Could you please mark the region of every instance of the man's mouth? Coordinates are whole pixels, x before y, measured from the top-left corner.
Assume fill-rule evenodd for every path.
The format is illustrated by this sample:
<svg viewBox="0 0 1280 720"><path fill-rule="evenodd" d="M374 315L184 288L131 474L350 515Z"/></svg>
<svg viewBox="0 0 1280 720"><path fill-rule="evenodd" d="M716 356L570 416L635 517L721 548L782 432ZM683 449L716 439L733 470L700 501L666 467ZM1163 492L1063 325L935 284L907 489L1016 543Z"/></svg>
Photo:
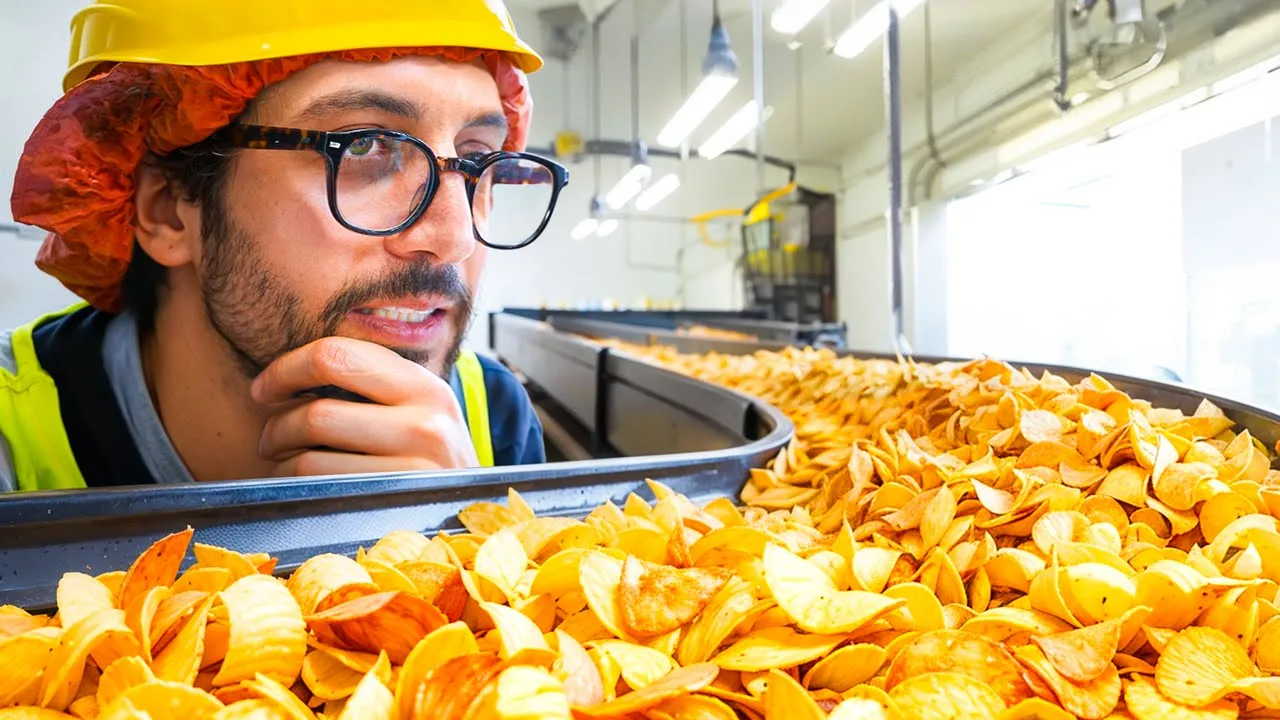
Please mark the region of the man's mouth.
<svg viewBox="0 0 1280 720"><path fill-rule="evenodd" d="M441 317L447 312L447 308L439 307L428 309L414 309L399 307L377 307L356 309L356 313L409 324L421 324Z"/></svg>

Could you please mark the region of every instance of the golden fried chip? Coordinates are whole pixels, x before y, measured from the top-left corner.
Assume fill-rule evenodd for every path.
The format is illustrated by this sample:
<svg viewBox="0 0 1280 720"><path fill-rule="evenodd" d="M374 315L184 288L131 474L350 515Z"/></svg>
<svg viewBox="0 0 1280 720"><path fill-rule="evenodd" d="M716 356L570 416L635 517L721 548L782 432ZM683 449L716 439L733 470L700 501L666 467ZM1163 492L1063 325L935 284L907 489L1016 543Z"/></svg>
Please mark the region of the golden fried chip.
<svg viewBox="0 0 1280 720"><path fill-rule="evenodd" d="M306 624L299 606L283 582L266 575L251 574L234 582L218 595L227 612L230 629L227 652L220 669L213 681L214 685L223 686L258 677L263 677L291 685L300 675L307 644Z"/></svg>
<svg viewBox="0 0 1280 720"><path fill-rule="evenodd" d="M317 650L306 655L301 672L301 679L314 696L323 700L331 700L349 697L366 675L347 666L331 654Z"/></svg>
<svg viewBox="0 0 1280 720"><path fill-rule="evenodd" d="M711 600L704 610L686 629L675 656L683 666L709 660L720 646L736 628L752 617L752 610L756 605L751 585L739 578L733 576Z"/></svg>
<svg viewBox="0 0 1280 720"><path fill-rule="evenodd" d="M1024 700L1009 708L999 715L998 720L1076 720L1075 716L1043 698L1035 697Z"/></svg>
<svg viewBox="0 0 1280 720"><path fill-rule="evenodd" d="M117 607L128 608L136 598L154 586L169 586L173 584L194 533L191 527L183 531L169 535L157 541L136 559L127 572L120 589Z"/></svg>
<svg viewBox="0 0 1280 720"><path fill-rule="evenodd" d="M564 693L571 706L594 705L605 701L605 694L599 670L588 654L586 650L575 638L561 630L557 630L555 634L558 642L559 656L554 672L563 684Z"/></svg>
<svg viewBox="0 0 1280 720"><path fill-rule="evenodd" d="M1082 683L1090 681L1098 677L1110 666L1115 655L1119 651L1121 626L1120 621L1114 619L1082 628L1057 634L1033 637L1032 641L1044 654L1057 671L1070 680Z"/></svg>
<svg viewBox="0 0 1280 720"><path fill-rule="evenodd" d="M1136 720L1235 720L1238 716L1239 711L1236 705L1228 701L1223 700L1198 708L1192 708L1177 704L1166 698L1159 693L1150 679L1140 675L1132 678L1125 684L1124 695L1126 708Z"/></svg>
<svg viewBox="0 0 1280 720"><path fill-rule="evenodd" d="M787 674L775 669L767 673L767 685L762 697L764 703L766 716L793 718L797 720L824 720L828 716L818 705L808 691Z"/></svg>
<svg viewBox="0 0 1280 720"><path fill-rule="evenodd" d="M305 618L305 622L322 642L346 649L374 652L385 650L393 663L402 664L416 644L430 632L449 623L436 607L416 596L393 592L385 592L358 598Z"/></svg>
<svg viewBox="0 0 1280 720"><path fill-rule="evenodd" d="M222 591L232 582L232 574L230 570L220 567L201 567L196 564L181 574L169 589L174 594L196 591L212 594Z"/></svg>
<svg viewBox="0 0 1280 720"><path fill-rule="evenodd" d="M777 544L770 544L764 551L765 576L769 589L779 606L801 629L821 634L850 632L885 614L905 605L904 601L862 591L840 591L826 574L809 563Z"/></svg>
<svg viewBox="0 0 1280 720"><path fill-rule="evenodd" d="M210 596L199 606L184 623L174 640L170 643L154 659L150 667L158 680L175 682L189 685L193 683L201 667L204 654L204 643L209 612L215 599Z"/></svg>
<svg viewBox="0 0 1280 720"><path fill-rule="evenodd" d="M808 670L803 679L804 687L811 689L828 689L842 693L868 680L877 674L887 658L886 650L874 644L861 643L842 647L817 662Z"/></svg>
<svg viewBox="0 0 1280 720"><path fill-rule="evenodd" d="M360 681L354 692L345 704L338 720L382 720L389 717L394 707L394 698L387 686L390 682L391 667L385 652L380 654L377 663Z"/></svg>
<svg viewBox="0 0 1280 720"><path fill-rule="evenodd" d="M32 630L23 634L0 640L0 668L29 668L28 673L12 672L0 672L0 706L17 705L32 705L38 703L42 674L58 670L49 665L53 650L58 647L63 629L46 627Z"/></svg>
<svg viewBox="0 0 1280 720"><path fill-rule="evenodd" d="M1021 669L1017 661L1001 644L981 635L960 630L936 630L919 634L900 650L889 666L885 680L885 689L890 690L911 677L943 671L967 675L979 681L993 690L1001 699L1005 705L1012 706L1034 695L1023 680Z"/></svg>
<svg viewBox="0 0 1280 720"><path fill-rule="evenodd" d="M529 562L529 558L514 531L507 527L488 537L481 546L475 558L475 570L476 574L492 583L510 599L517 595L516 588Z"/></svg>
<svg viewBox="0 0 1280 720"><path fill-rule="evenodd" d="M367 570L357 562L347 557L334 554L321 554L308 559L291 574L286 585L296 600L304 615L310 615L346 601L377 592L378 588Z"/></svg>
<svg viewBox="0 0 1280 720"><path fill-rule="evenodd" d="M456 621L431 631L417 643L402 665L396 684L395 693L396 717L409 717L420 689L427 681L435 669L455 658L480 654L473 632L464 624Z"/></svg>
<svg viewBox="0 0 1280 720"><path fill-rule="evenodd" d="M460 619L469 596L462 577L462 572L456 566L428 561L422 561L402 564L398 569L411 581L418 595L438 608L450 622Z"/></svg>
<svg viewBox="0 0 1280 720"><path fill-rule="evenodd" d="M661 635L684 625L705 608L715 594L722 588L729 578L729 571L719 568L675 568L651 563L629 556L623 564L617 600L622 622L628 632L637 637Z"/></svg>
<svg viewBox="0 0 1280 720"><path fill-rule="evenodd" d="M198 543L193 546L194 553L201 567L218 567L225 568L230 571L232 583L242 578L259 574L258 565L242 553L225 548Z"/></svg>
<svg viewBox="0 0 1280 720"><path fill-rule="evenodd" d="M212 716L222 708L223 704L210 695L185 684L161 681L156 681L132 686L119 695L110 705L102 708L99 718L133 718L144 712L154 718L190 718L194 720L203 720Z"/></svg>
<svg viewBox="0 0 1280 720"><path fill-rule="evenodd" d="M827 654L844 640L845 635L813 635L799 633L788 627L771 627L751 632L712 659L713 663L727 670L758 671L776 668L786 669L810 662Z"/></svg>
<svg viewBox="0 0 1280 720"><path fill-rule="evenodd" d="M904 718L918 718L922 720L973 720L994 718L1006 709L1006 705L994 691L984 684L966 675L948 672L933 672L912 677L895 686L888 695Z"/></svg>
<svg viewBox="0 0 1280 720"><path fill-rule="evenodd" d="M1121 681L1114 665L1108 665L1102 674L1090 681L1083 683L1076 683L1061 675L1038 647L1034 645L1025 645L1015 649L1014 654L1022 663L1050 687L1065 710L1086 720L1100 720L1112 712L1118 704L1121 696Z"/></svg>
<svg viewBox="0 0 1280 720"><path fill-rule="evenodd" d="M655 682L671 671L675 666L670 657L658 650L618 640L603 640L589 643L591 649L602 655L608 655L618 667L622 677L631 689L639 689Z"/></svg>
<svg viewBox="0 0 1280 720"><path fill-rule="evenodd" d="M65 630L43 664L45 671L41 678L39 697L41 706L56 710L65 710L74 699L83 677L88 656L96 649L114 640L119 640L122 647L133 643L134 655L141 656L141 650L134 635L124 623L125 615L123 611L112 609L99 611L82 619ZM23 635L6 642L21 640Z"/></svg>
<svg viewBox="0 0 1280 720"><path fill-rule="evenodd" d="M523 665L517 665L505 669L496 680L495 718L501 720L572 720L570 705L562 685L545 669Z"/></svg>
<svg viewBox="0 0 1280 720"><path fill-rule="evenodd" d="M1214 628L1188 627L1170 639L1164 647L1156 666L1155 682L1160 694L1175 702L1193 707L1199 707L1215 702L1227 694L1232 683L1244 678L1257 675L1257 670L1242 647L1223 632Z"/></svg>
<svg viewBox="0 0 1280 720"><path fill-rule="evenodd" d="M630 714L645 711L671 698L696 692L707 687L719 675L719 667L710 663L700 663L676 669L657 681L641 689L628 693L608 702L588 707L574 707L575 713L588 718L606 718L625 717Z"/></svg>

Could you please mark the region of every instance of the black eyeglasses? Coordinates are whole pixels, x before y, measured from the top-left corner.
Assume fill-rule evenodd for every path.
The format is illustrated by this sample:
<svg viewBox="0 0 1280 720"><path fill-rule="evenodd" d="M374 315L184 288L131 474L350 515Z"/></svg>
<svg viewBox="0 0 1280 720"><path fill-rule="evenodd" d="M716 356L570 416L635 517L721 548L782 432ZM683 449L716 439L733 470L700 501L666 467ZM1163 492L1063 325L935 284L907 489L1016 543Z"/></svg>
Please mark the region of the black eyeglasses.
<svg viewBox="0 0 1280 720"><path fill-rule="evenodd" d="M569 170L551 160L530 153L494 152L471 158L440 158L419 137L379 128L331 132L237 124L227 127L216 141L227 148L279 150L314 150L326 158L328 202L333 216L343 227L365 235L386 236L402 232L422 218L439 188L442 172L459 172L465 176L476 240L494 249L518 249L531 243L544 231L552 215L561 190L568 184Z"/></svg>

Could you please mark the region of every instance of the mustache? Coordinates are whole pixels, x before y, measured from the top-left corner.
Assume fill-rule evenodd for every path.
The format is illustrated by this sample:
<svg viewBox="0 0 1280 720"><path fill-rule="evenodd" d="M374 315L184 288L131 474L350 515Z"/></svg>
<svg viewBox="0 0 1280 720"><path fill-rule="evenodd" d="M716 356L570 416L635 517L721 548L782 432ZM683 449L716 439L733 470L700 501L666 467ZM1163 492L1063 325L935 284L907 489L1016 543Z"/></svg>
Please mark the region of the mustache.
<svg viewBox="0 0 1280 720"><path fill-rule="evenodd" d="M469 316L472 303L472 291L453 265L434 265L425 261L415 261L378 277L362 281L348 287L331 299L321 317L327 335L333 335L342 321L351 311L381 298L429 295L440 296L452 301L463 316Z"/></svg>

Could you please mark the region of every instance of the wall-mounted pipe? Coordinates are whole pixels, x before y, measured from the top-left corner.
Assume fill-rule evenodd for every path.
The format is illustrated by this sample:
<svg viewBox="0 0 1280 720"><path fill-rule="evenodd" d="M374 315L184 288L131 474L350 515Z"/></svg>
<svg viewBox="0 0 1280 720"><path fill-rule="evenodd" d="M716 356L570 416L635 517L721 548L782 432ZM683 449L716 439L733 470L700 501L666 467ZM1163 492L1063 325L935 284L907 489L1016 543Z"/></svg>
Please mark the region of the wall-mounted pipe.
<svg viewBox="0 0 1280 720"><path fill-rule="evenodd" d="M1067 112L1071 109L1072 104L1067 94L1069 90L1069 73L1070 67L1068 25L1071 11L1068 7L1068 0L1055 0L1054 7L1055 14L1054 19L1057 71L1057 83L1054 89L1053 100L1056 107L1063 113Z"/></svg>
<svg viewBox="0 0 1280 720"><path fill-rule="evenodd" d="M891 248L891 292L893 335L896 350L901 356L911 355L911 345L905 332L904 287L903 198L902 119L900 37L900 18L895 4L891 2L888 6L888 24L884 41L884 87L889 167L889 203L887 215L887 224Z"/></svg>

